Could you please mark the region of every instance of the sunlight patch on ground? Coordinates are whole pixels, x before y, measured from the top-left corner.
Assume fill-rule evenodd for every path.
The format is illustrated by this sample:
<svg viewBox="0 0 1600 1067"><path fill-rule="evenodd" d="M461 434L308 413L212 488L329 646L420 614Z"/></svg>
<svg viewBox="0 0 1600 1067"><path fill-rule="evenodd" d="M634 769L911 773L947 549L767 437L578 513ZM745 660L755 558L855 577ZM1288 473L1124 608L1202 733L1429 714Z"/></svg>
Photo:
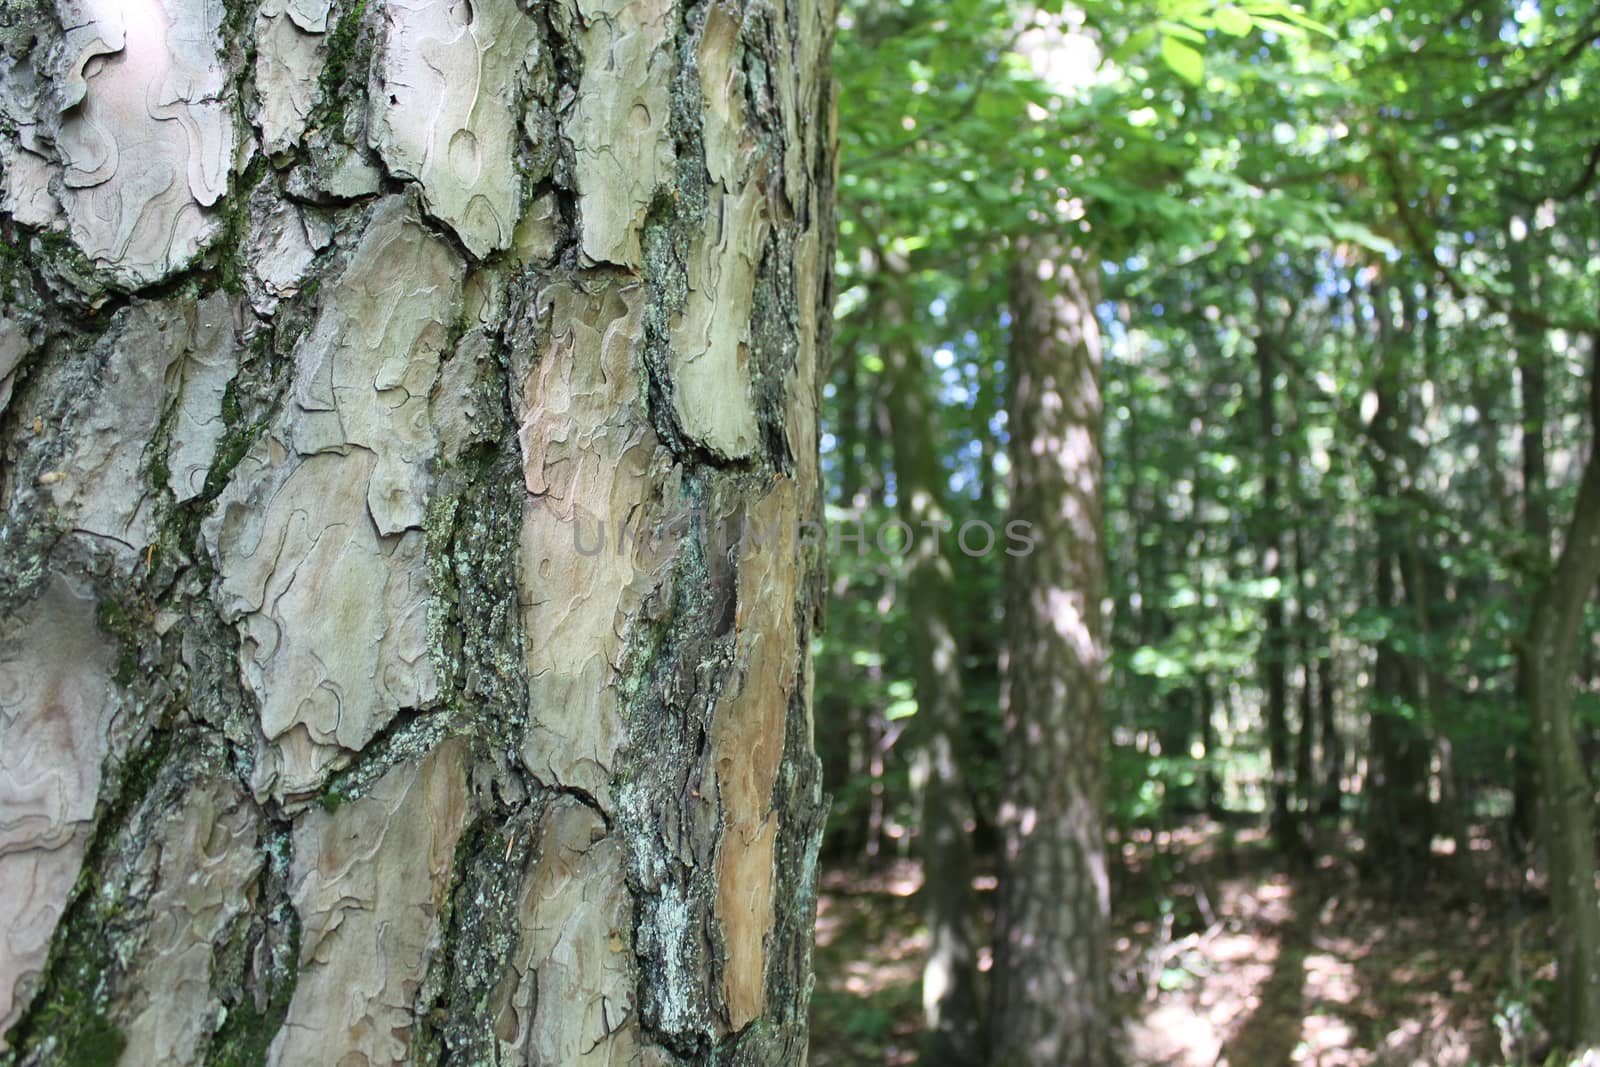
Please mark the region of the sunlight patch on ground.
<svg viewBox="0 0 1600 1067"><path fill-rule="evenodd" d="M1457 1067L1504 1062L1495 1025L1495 998L1506 988L1511 922L1524 923L1524 980L1549 965L1532 917L1514 920L1503 899L1461 896L1449 876L1427 897L1397 903L1364 884L1347 865L1322 865L1296 879L1264 868L1272 857L1243 835L1187 828L1125 842L1135 854L1119 890L1122 911L1115 917L1116 1010L1125 1021L1121 1043L1126 1067L1278 1067ZM813 1012L814 1067L908 1063L914 1060L920 1011L920 968L926 943L911 895L922 881L913 864L901 863L871 875L833 871L826 875L819 905L816 1001ZM1162 897L1172 903L1165 917L1152 907Z"/></svg>

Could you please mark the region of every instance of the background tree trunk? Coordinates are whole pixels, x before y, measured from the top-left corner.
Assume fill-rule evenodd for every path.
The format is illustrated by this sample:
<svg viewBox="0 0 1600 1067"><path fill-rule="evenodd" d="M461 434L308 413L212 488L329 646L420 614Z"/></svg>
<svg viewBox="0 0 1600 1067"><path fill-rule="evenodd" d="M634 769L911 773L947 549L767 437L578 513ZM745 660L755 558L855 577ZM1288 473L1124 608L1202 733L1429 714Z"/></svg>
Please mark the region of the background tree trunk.
<svg viewBox="0 0 1600 1067"><path fill-rule="evenodd" d="M1385 873L1396 893L1416 887L1428 874L1434 817L1427 790L1430 745L1423 726L1417 664L1411 661L1399 636L1386 630L1375 644L1369 738L1368 805L1366 831L1369 868ZM1373 293L1377 321L1377 369L1373 386L1376 403L1369 433L1378 453L1372 459L1375 546L1372 605L1391 628L1398 628L1404 616L1399 577L1403 570L1412 519L1402 495L1401 461L1406 454L1407 416L1403 387L1404 355L1394 328L1390 291L1380 284Z"/></svg>
<svg viewBox="0 0 1600 1067"><path fill-rule="evenodd" d="M1108 881L1103 827L1106 754L1101 694L1103 585L1100 354L1095 268L1084 253L1030 240L1019 248L1013 276L1010 416L1012 481L1010 521L1030 523L1033 551L1008 557L1006 616L1009 646L1002 705L1006 738L1001 820L1003 854L996 927L992 1029L995 1063L1099 1065L1108 1057Z"/></svg>
<svg viewBox="0 0 1600 1067"><path fill-rule="evenodd" d="M1296 835L1290 802L1292 775L1288 718L1288 663L1289 649L1284 591L1287 579L1282 533L1284 525L1280 487L1282 449L1278 443L1276 342L1267 325L1261 325L1254 342L1258 392L1258 437L1261 453L1262 477L1258 530L1256 536L1260 575L1271 587L1263 602L1263 629L1258 665L1265 702L1265 718L1270 776L1268 801L1270 834L1277 849L1289 851ZM1264 324L1267 320L1265 279L1259 274L1252 279L1257 311Z"/></svg>
<svg viewBox="0 0 1600 1067"><path fill-rule="evenodd" d="M1600 452L1591 444L1573 514L1552 572L1532 603L1531 623L1520 658L1520 684L1532 720L1552 909L1557 931L1557 1016L1553 1029L1573 1052L1600 1047L1600 901L1597 897L1594 840L1594 789L1583 763L1574 724L1575 675L1583 613L1600 578Z"/></svg>
<svg viewBox="0 0 1600 1067"><path fill-rule="evenodd" d="M1521 569L1533 578L1532 588L1523 590L1530 602L1551 564L1553 522L1550 512L1546 438L1548 414L1545 337L1534 325L1519 319L1511 324L1513 356L1520 420L1521 512L1526 566ZM1538 835L1537 742L1519 735L1512 759L1514 811L1510 826L1516 843L1532 842ZM1535 292L1527 233L1507 228L1507 276L1519 305L1534 306ZM1524 657L1518 661L1517 688L1530 712L1534 680L1528 675L1529 661Z"/></svg>
<svg viewBox="0 0 1600 1067"><path fill-rule="evenodd" d="M962 767L964 702L961 645L953 616L958 606L954 572L945 553L957 544L944 502L944 481L922 355L903 332L911 316L906 293L888 296L886 319L898 332L883 347L896 488L896 514L910 532L904 565L908 632L918 713L908 730L914 792L918 795L920 822L917 851L923 867L922 912L930 937L923 977L923 999L926 1033L925 1063L958 1067L981 1062L982 1039L977 966L977 900L974 891L973 806Z"/></svg>
<svg viewBox="0 0 1600 1067"><path fill-rule="evenodd" d="M0 900L0 1060L33 1064L803 1063L818 839L825 816L811 739L808 643L821 595L822 549L795 526L818 519L817 368L828 343L832 230L828 0L759 4L435 2L163 0L134 9L108 0L7 4L0 18L0 141L6 257L0 324Z"/></svg>

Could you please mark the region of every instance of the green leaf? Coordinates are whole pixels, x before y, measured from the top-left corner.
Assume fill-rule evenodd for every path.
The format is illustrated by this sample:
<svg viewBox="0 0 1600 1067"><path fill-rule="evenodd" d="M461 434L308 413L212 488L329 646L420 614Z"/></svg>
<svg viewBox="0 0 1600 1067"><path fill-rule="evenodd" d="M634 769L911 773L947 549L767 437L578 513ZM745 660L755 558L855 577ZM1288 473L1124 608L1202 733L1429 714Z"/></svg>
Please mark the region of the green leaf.
<svg viewBox="0 0 1600 1067"><path fill-rule="evenodd" d="M1128 36L1126 41L1114 51L1110 56L1111 61L1118 64L1124 64L1147 48L1154 42L1157 32L1155 26L1147 26Z"/></svg>
<svg viewBox="0 0 1600 1067"><path fill-rule="evenodd" d="M1253 23L1249 15L1238 7L1222 7L1216 11L1214 17L1218 29L1231 36L1238 37L1248 36L1253 27Z"/></svg>
<svg viewBox="0 0 1600 1067"><path fill-rule="evenodd" d="M1168 35L1163 38L1161 46L1162 58L1177 75L1193 85L1201 84L1204 72L1204 58L1200 52Z"/></svg>
<svg viewBox="0 0 1600 1067"><path fill-rule="evenodd" d="M885 710L885 719L890 722L914 716L918 710L918 702L914 699L904 699L891 702Z"/></svg>

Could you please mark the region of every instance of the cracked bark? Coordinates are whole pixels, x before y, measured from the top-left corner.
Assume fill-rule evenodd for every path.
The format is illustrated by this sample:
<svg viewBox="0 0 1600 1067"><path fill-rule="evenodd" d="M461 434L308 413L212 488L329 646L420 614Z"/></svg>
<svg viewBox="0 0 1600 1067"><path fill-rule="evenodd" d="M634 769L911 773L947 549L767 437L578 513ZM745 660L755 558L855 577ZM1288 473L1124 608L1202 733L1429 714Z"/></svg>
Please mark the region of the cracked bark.
<svg viewBox="0 0 1600 1067"><path fill-rule="evenodd" d="M0 14L0 239L15 250L0 265L0 895L16 905L0 917L0 1064L796 1064L804 1062L817 844L825 811L811 739L809 639L820 610L822 557L795 529L818 518L817 393L831 300L832 159L829 0L750 4L374 0L151 0L139 19L111 0L9 3Z"/></svg>

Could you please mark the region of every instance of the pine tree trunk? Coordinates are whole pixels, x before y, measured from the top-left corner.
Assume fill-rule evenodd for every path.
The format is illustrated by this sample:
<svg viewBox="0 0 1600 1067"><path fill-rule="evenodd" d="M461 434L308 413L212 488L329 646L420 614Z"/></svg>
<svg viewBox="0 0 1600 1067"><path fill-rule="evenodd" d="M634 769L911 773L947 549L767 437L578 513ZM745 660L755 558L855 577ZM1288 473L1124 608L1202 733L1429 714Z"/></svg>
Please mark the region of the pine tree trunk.
<svg viewBox="0 0 1600 1067"><path fill-rule="evenodd" d="M1009 647L1003 701L1006 738L1001 820L1003 854L995 943L992 1033L995 1063L1005 1065L1067 1064L1090 1067L1106 1062L1108 1054L1108 880L1104 837L1105 744L1101 684L1103 664L1103 587L1100 338L1095 312L1097 281L1090 257L1040 241L1020 247L1013 277L1010 416L1011 522L1028 523L1034 550L1008 558L1006 607Z"/></svg>
<svg viewBox="0 0 1600 1067"><path fill-rule="evenodd" d="M589 0L526 7L513 0L63 0L6 4L0 16L0 157L4 161L0 330L0 901L0 1062L36 1064L803 1063L821 794L812 750L808 645L820 599L821 549L797 527L819 518L816 401L832 280L828 0L700 5Z"/></svg>

